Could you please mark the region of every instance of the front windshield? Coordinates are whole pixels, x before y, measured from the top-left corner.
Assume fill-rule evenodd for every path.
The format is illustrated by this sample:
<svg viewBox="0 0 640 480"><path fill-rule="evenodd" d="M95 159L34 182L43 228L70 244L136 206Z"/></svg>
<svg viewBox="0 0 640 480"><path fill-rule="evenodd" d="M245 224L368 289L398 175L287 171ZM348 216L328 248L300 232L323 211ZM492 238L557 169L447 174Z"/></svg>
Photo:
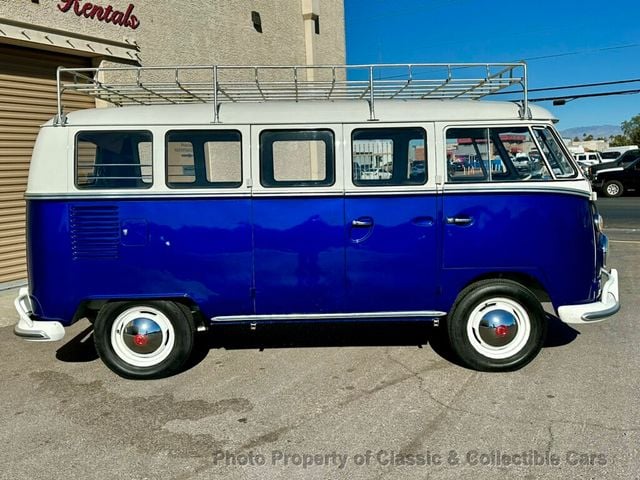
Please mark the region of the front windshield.
<svg viewBox="0 0 640 480"><path fill-rule="evenodd" d="M561 146L549 126L544 128L534 128L535 134L541 149L544 155L547 159L552 171L556 178L572 178L576 177L577 173L569 159L568 155Z"/></svg>

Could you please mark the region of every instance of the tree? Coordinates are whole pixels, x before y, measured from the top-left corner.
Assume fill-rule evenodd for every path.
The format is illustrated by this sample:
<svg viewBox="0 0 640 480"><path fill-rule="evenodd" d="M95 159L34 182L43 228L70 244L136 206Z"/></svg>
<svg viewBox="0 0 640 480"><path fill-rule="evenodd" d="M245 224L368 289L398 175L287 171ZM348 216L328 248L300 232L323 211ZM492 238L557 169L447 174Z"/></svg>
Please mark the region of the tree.
<svg viewBox="0 0 640 480"><path fill-rule="evenodd" d="M580 140L581 139L577 136L576 135L573 139L574 142L579 142Z"/></svg>
<svg viewBox="0 0 640 480"><path fill-rule="evenodd" d="M640 145L640 114L631 118L630 120L622 122L621 127L625 136L630 140L631 144Z"/></svg>
<svg viewBox="0 0 640 480"><path fill-rule="evenodd" d="M610 147L615 147L620 146L629 145L630 141L625 135L614 135L610 141Z"/></svg>

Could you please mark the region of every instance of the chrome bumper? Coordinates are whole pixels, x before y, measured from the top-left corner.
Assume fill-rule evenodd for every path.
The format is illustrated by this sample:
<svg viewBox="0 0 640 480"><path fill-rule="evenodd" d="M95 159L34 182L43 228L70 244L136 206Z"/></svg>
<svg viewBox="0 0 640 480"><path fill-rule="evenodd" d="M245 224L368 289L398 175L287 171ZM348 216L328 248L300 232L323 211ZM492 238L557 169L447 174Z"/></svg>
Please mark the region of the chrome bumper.
<svg viewBox="0 0 640 480"><path fill-rule="evenodd" d="M29 296L27 287L23 287L19 291L18 295L14 301L14 305L19 316L19 320L14 329L14 334L29 341L56 341L61 340L65 334L64 326L60 323L55 321L37 321L32 319L31 316L33 310Z"/></svg>
<svg viewBox="0 0 640 480"><path fill-rule="evenodd" d="M561 306L557 309L559 318L565 323L572 324L584 324L595 323L603 320L619 311L620 307L618 283L618 271L612 268L610 272L603 270L603 275L607 275L608 278L603 287L599 301L587 304Z"/></svg>

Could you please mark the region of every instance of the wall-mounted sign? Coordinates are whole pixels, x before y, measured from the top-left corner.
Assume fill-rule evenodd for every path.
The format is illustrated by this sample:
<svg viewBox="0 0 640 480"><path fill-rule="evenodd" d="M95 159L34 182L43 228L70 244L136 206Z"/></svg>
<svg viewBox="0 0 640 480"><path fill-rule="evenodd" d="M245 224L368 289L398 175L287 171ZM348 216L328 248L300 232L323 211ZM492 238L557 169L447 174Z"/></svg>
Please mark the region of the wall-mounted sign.
<svg viewBox="0 0 640 480"><path fill-rule="evenodd" d="M133 13L134 5L130 3L124 12L116 9L111 5L103 6L88 2L82 2L82 0L59 0L60 2L57 6L59 10L65 13L71 11L80 17L95 19L99 21L130 28L136 30L140 25L140 21Z"/></svg>

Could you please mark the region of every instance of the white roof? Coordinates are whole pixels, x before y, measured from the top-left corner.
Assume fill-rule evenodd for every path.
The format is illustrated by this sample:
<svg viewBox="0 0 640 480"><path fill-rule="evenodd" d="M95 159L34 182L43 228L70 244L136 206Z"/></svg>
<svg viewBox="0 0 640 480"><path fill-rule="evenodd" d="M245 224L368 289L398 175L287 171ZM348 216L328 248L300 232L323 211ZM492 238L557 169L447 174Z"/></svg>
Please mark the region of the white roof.
<svg viewBox="0 0 640 480"><path fill-rule="evenodd" d="M266 124L353 123L368 122L370 114L368 101L342 101L278 101L247 103L224 103L219 106L219 124ZM509 120L520 121L519 105L512 102L498 102L471 100L375 100L375 117L381 122L457 121ZM77 111L67 114L67 125L75 126L128 125L204 125L213 123L213 104L181 104L169 105L129 106L113 108L100 108ZM532 119L542 121L557 120L547 109L530 104Z"/></svg>

